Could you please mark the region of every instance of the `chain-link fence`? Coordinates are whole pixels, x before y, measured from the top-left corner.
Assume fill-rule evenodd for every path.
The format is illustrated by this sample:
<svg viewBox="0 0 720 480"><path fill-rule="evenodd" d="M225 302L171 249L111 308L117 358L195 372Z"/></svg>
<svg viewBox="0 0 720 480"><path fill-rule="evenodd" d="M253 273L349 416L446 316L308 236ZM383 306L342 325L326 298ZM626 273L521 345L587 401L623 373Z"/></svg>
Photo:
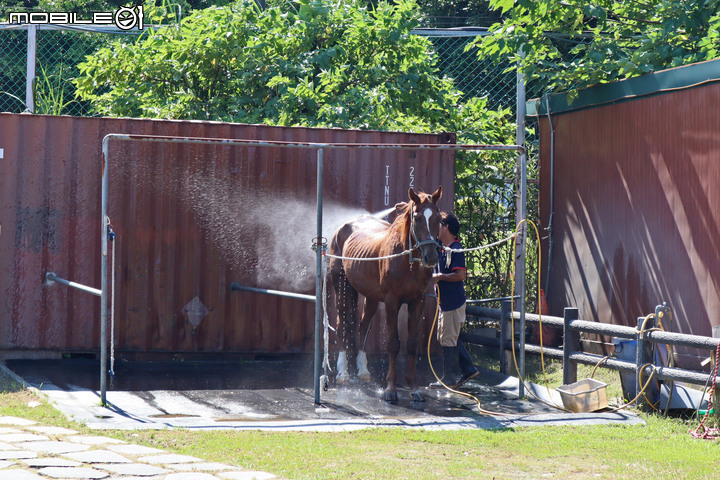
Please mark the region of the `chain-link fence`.
<svg viewBox="0 0 720 480"><path fill-rule="evenodd" d="M64 30L52 30L41 28L36 33L36 80L34 86L34 113L82 116L90 114L90 106L76 98L72 79L79 75L78 65L89 55L118 38L120 32ZM516 99L516 75L514 70L508 71L509 64L496 64L491 61L478 58L477 51L467 46L485 29L470 28L462 30L419 29L416 33L430 38L438 55L440 72L453 79L466 98L475 97L487 97L490 109L511 108L514 112ZM0 99L0 111L20 113L27 109L26 91L28 40L28 28L13 26L14 28L0 27ZM123 37L132 42L132 36L125 33Z"/></svg>
<svg viewBox="0 0 720 480"><path fill-rule="evenodd" d="M25 110L26 76L27 54L27 39L28 35L26 29L0 30L0 43L3 47L0 57L0 111L17 113Z"/></svg>
<svg viewBox="0 0 720 480"><path fill-rule="evenodd" d="M35 79L31 87L33 93L31 101L27 96L28 60L28 49L32 49L32 41L28 42L30 34L28 26L11 25L0 29L0 100L0 111L18 113L32 109L33 113L44 114L82 116L91 115L91 106L86 102L81 101L76 98L74 85L71 81L79 75L78 65L88 56L121 35L133 42L133 35L116 31L90 31L79 29L54 29L38 28L35 37Z"/></svg>
<svg viewBox="0 0 720 480"><path fill-rule="evenodd" d="M478 36L485 34L485 29L472 28L447 30L439 29L417 29L415 33L429 38L433 44L438 56L439 61L438 66L442 74L453 79L455 84L464 95L464 99L475 97L488 97L488 108L495 109L511 107L514 112L516 100L516 73L513 69L508 72L509 63L497 64L490 60L479 59L476 49L469 46Z"/></svg>

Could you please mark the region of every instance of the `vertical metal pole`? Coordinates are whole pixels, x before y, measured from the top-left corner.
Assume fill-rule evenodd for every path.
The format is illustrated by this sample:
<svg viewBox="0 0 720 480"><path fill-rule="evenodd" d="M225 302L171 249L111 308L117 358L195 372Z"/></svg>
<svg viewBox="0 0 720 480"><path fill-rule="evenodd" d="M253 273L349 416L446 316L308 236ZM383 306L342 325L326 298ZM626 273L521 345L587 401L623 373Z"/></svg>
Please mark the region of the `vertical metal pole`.
<svg viewBox="0 0 720 480"><path fill-rule="evenodd" d="M102 149L102 156L101 219L101 273L100 320L101 324L100 355L100 375L101 405L107 405L106 397L107 391L107 300L108 251L107 225L106 221L108 210L108 188L109 184L108 161L108 138L103 138Z"/></svg>
<svg viewBox="0 0 720 480"><path fill-rule="evenodd" d="M520 238L515 252L516 264L515 274L516 278L516 291L513 295L519 295L519 310L520 314L519 331L520 335L519 340L520 345L518 357L518 363L519 375L524 378L525 374L525 293L526 288L525 277L527 222L523 222L519 232ZM525 102L525 76L519 70L517 74L516 129L516 144L525 147L525 117L526 113ZM517 159L517 168L519 175L519 195L517 199L517 209L516 216L517 224L527 219L527 164L525 151L523 149ZM519 398L524 398L524 384L519 382Z"/></svg>
<svg viewBox="0 0 720 480"><path fill-rule="evenodd" d="M36 72L36 61L37 39L37 25L28 25L27 28L28 37L27 42L27 54L26 77L26 98L25 102L27 110L31 113L35 113L34 102L34 90L33 85L35 84Z"/></svg>
<svg viewBox="0 0 720 480"><path fill-rule="evenodd" d="M511 370L512 359L509 356L507 348L509 341L515 341L511 337L510 328L511 302L508 300L501 302L500 336L500 372L506 374L510 374Z"/></svg>
<svg viewBox="0 0 720 480"><path fill-rule="evenodd" d="M323 164L324 150L320 148L317 154L317 214L316 271L316 289L315 312L315 337L314 360L314 398L315 404L320 404L320 386L321 356L321 349L323 329L322 322L322 260L323 262L321 245L322 241L323 196Z"/></svg>
<svg viewBox="0 0 720 480"><path fill-rule="evenodd" d="M715 417L720 417L720 392L716 386L713 392L712 404L714 411ZM720 338L720 326L712 326L712 338ZM711 366L711 372L715 371L716 352L716 348L715 350L711 351L711 357L712 361Z"/></svg>
<svg viewBox="0 0 720 480"><path fill-rule="evenodd" d="M579 319L579 309L572 307L564 308L564 325L563 329L564 333L563 358L563 384L568 385L577 382L577 365L570 360L570 354L580 351L580 344L579 333L573 331L570 327L571 321Z"/></svg>

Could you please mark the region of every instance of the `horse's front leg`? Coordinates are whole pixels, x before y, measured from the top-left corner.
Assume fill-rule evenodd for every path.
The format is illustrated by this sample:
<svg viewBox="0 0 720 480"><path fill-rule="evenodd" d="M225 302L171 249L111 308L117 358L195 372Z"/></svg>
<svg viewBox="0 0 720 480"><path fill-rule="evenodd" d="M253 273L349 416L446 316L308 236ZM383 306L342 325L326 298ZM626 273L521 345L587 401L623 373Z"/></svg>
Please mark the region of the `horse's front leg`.
<svg viewBox="0 0 720 480"><path fill-rule="evenodd" d="M423 395L419 388L417 378L417 352L420 345L421 336L423 329L421 328L424 309L424 297L419 300L408 304L408 322L407 365L406 380L411 392L411 400L421 402L425 400Z"/></svg>
<svg viewBox="0 0 720 480"><path fill-rule="evenodd" d="M386 301L386 317L388 333L388 339L387 348L389 359L388 373L386 379L386 388L384 393L385 401L392 403L396 403L398 399L396 384L396 362L400 347L400 343L398 331L398 314L400 305L396 302L390 302Z"/></svg>

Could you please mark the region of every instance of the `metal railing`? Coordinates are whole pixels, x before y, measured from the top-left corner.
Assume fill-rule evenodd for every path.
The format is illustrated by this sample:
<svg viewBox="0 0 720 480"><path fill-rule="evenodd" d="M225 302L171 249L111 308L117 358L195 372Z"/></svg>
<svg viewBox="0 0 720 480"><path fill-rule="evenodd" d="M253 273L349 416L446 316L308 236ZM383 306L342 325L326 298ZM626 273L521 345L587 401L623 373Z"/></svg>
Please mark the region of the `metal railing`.
<svg viewBox="0 0 720 480"><path fill-rule="evenodd" d="M561 359L563 363L563 384L570 384L577 381L577 364L596 365L615 370L634 373L636 378L647 378L651 375L661 380L686 382L696 385L705 385L712 381L712 374L696 371L652 364L654 345L661 344L694 348L712 351L716 350L720 342L719 338L668 332L656 328L655 320L668 310L665 304L657 307L654 315L638 318L638 328L589 321L578 319L578 308L565 308L563 317L525 313L526 324L539 325L541 318L544 325L563 329L564 345L560 348L552 348L525 343L525 352L543 355L550 358ZM468 305L466 313L484 319L500 321L500 338L492 338L466 333L461 334L461 339L466 342L500 349L500 370L504 373L511 373L511 365L506 352L513 349L512 338L512 322L520 319L520 312L510 312L510 302L504 302L501 309L495 309ZM580 333L590 333L637 341L636 362L632 362L580 351ZM639 396L642 385L637 381L635 394ZM514 348L518 351L521 346L519 341L515 341Z"/></svg>

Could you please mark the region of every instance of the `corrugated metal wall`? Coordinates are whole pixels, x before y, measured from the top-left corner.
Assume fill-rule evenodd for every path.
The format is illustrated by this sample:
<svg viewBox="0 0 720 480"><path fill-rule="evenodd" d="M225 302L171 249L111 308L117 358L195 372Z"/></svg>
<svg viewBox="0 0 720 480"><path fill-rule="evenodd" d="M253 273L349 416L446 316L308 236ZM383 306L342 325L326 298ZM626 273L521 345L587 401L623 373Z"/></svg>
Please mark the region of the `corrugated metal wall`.
<svg viewBox="0 0 720 480"><path fill-rule="evenodd" d="M309 246L315 234L316 150L279 148L125 142L109 142L109 216L117 236L115 271L115 345L119 350L129 352L311 352L313 347L314 305L308 302L229 290L230 283L310 293L314 292L314 255ZM318 142L407 143L454 143L454 135L418 135L357 131L237 125L204 122L85 118L0 114L0 210L0 350L6 357L39 352L94 351L100 346L99 298L61 285L44 285L45 272L54 271L59 277L100 288L100 247L101 141L109 133ZM331 235L331 225L366 211L377 212L406 199L409 184L429 192L443 185L442 209L452 209L454 173L454 151L361 150L325 150L324 188L326 237ZM377 327L372 347L381 349L381 329Z"/></svg>
<svg viewBox="0 0 720 480"><path fill-rule="evenodd" d="M553 115L554 136L554 242L548 302L553 313L561 316L564 306L578 306L581 318L603 322L635 326L637 318L653 312L656 305L666 301L675 312L673 330L685 333L711 336L711 326L720 324L720 166L720 86L716 83L641 98L616 104ZM550 126L546 117L540 117L541 150L541 215L543 227L547 227L550 213ZM696 362L687 357L684 362Z"/></svg>

